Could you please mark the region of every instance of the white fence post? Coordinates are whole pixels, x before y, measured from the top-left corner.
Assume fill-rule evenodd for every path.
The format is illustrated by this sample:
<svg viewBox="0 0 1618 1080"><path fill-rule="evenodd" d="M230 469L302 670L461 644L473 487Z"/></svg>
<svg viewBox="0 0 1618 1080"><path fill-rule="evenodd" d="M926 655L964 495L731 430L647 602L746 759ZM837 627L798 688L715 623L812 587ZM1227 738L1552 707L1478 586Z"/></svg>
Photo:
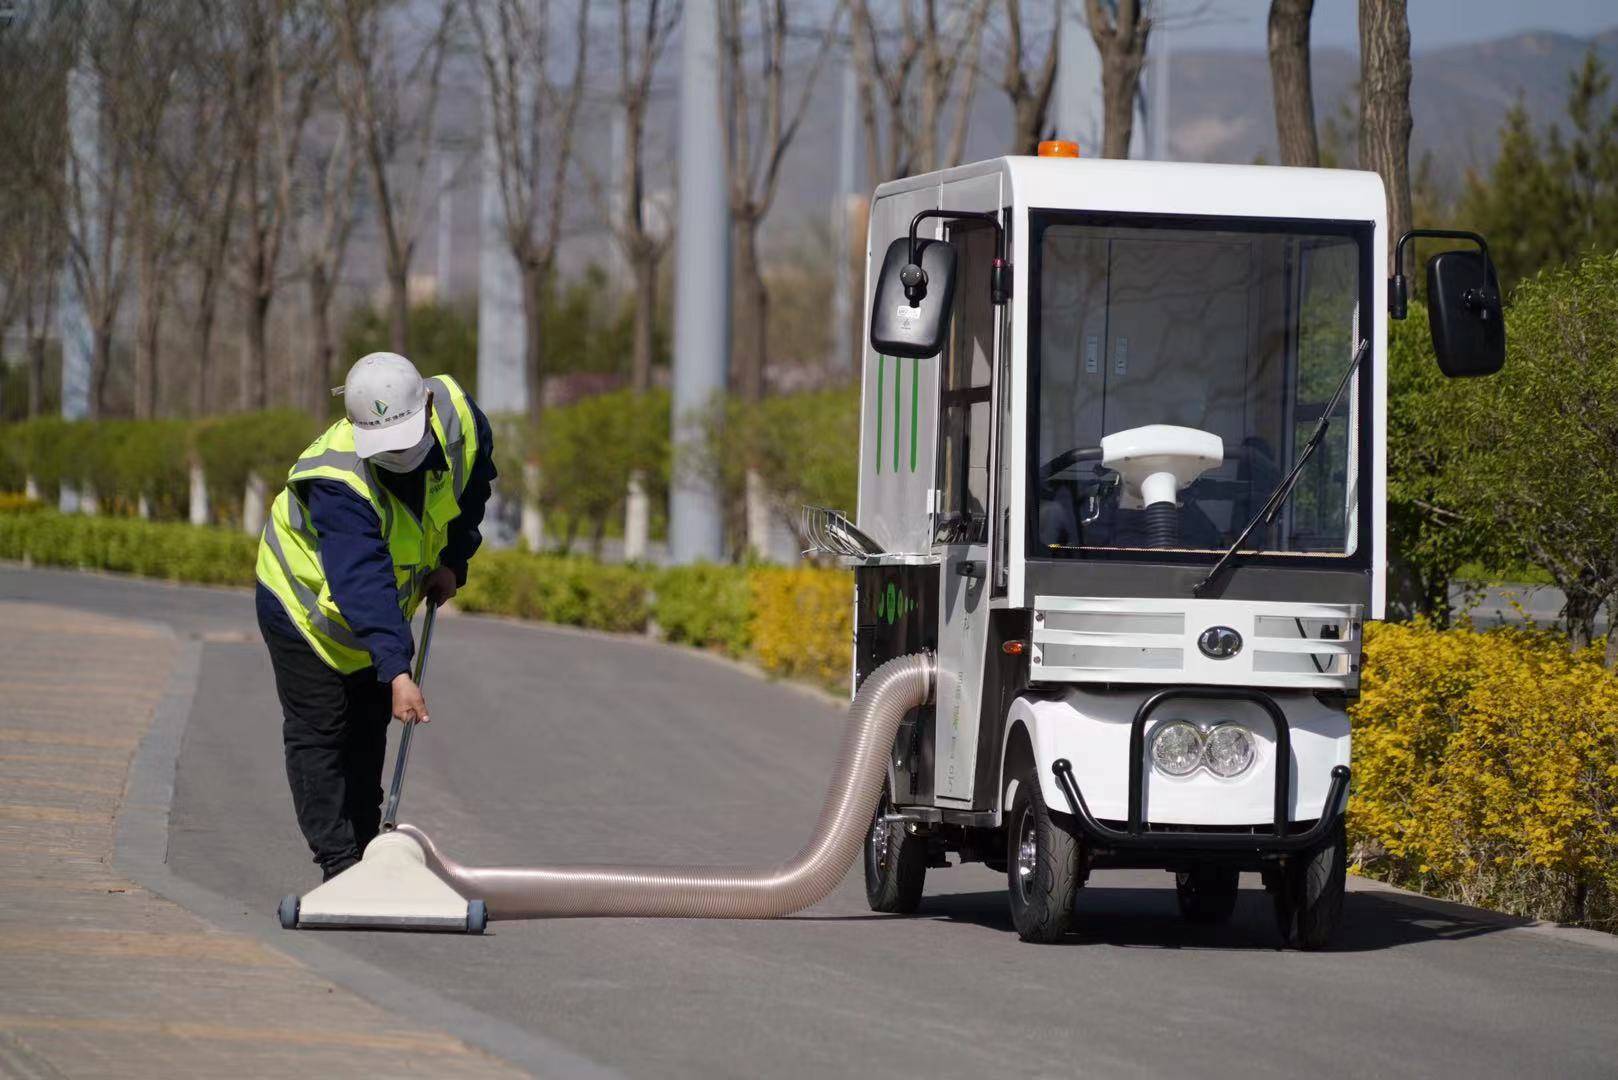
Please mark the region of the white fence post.
<svg viewBox="0 0 1618 1080"><path fill-rule="evenodd" d="M244 494L242 516L242 530L250 535L257 535L262 531L264 524L266 497L266 483L257 473L249 473Z"/></svg>
<svg viewBox="0 0 1618 1080"><path fill-rule="evenodd" d="M189 522L195 526L209 525L211 518L208 490L205 471L200 463L193 462L189 467Z"/></svg>

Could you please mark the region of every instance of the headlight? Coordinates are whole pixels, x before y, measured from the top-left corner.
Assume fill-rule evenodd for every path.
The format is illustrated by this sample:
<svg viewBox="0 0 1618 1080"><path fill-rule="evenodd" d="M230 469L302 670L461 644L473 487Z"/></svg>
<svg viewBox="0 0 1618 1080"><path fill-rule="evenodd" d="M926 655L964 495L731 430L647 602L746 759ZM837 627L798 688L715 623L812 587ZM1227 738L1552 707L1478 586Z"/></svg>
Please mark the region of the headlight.
<svg viewBox="0 0 1618 1080"><path fill-rule="evenodd" d="M1151 753L1154 764L1163 772L1172 776L1185 776L1194 771L1201 762L1203 751L1203 736L1195 726L1185 721L1173 720L1159 725L1152 734Z"/></svg>
<svg viewBox="0 0 1618 1080"><path fill-rule="evenodd" d="M1212 728L1205 738L1202 757L1202 761L1217 777L1228 778L1241 774L1252 764L1254 757L1254 743L1251 733L1239 724L1223 723Z"/></svg>

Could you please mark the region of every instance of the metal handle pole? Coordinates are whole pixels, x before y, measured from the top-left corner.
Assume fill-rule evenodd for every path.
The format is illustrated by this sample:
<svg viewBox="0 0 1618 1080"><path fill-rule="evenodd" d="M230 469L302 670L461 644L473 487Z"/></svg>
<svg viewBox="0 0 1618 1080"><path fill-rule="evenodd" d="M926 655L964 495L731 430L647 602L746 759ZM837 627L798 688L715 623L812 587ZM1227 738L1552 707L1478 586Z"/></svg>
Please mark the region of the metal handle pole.
<svg viewBox="0 0 1618 1080"><path fill-rule="evenodd" d="M413 731L419 721L412 720L404 723L391 784L380 828L383 833L395 829L403 782ZM413 680L419 688L424 677L427 659L437 607L436 603L429 601L426 609L419 647L417 651Z"/></svg>

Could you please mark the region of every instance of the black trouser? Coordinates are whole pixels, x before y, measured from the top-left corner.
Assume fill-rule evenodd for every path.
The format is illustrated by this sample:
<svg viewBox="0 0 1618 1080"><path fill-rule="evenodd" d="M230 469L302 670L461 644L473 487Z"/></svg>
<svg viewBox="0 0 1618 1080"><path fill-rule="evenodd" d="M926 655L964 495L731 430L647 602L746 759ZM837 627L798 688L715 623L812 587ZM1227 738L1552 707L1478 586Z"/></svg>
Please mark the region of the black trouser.
<svg viewBox="0 0 1618 1080"><path fill-rule="evenodd" d="M356 862L379 830L383 793L381 782L391 710L391 687L378 681L374 666L345 676L328 666L302 638L294 638L260 625L273 665L282 712L286 767L298 823L327 880Z"/></svg>

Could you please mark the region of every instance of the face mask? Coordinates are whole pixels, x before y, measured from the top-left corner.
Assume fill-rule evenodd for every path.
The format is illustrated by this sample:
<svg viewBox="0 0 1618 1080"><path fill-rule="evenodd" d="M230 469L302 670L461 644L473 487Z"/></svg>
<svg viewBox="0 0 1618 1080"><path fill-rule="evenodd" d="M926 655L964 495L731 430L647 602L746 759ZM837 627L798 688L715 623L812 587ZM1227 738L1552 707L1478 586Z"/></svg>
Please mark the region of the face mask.
<svg viewBox="0 0 1618 1080"><path fill-rule="evenodd" d="M371 456L370 461L378 467L396 473L408 473L417 468L426 458L435 441L430 425L419 442L412 447L401 450L381 452Z"/></svg>

